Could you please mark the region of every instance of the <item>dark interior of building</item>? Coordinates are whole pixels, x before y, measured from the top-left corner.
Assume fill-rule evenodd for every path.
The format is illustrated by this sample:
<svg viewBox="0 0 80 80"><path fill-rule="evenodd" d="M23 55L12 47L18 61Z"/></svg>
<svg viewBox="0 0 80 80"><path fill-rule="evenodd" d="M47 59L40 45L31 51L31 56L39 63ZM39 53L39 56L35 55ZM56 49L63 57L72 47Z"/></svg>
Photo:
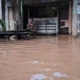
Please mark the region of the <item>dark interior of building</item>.
<svg viewBox="0 0 80 80"><path fill-rule="evenodd" d="M59 8L59 32L60 34L64 34L64 33L70 33L68 32L69 30L68 28L69 26L66 27L64 28L61 28L62 26L65 26L65 21L64 20L69 20L69 2L65 3L64 4L62 3L59 5L58 9ZM63 20L63 21L62 21Z"/></svg>
<svg viewBox="0 0 80 80"><path fill-rule="evenodd" d="M23 14L24 18L23 16L24 20L23 18L24 22L24 26L26 26L28 21L28 18L48 18L57 17L57 8L56 10L54 6L49 6L45 5L43 6L32 7L24 6L23 9ZM29 14L29 15L28 16L28 14ZM25 30L25 27L24 28Z"/></svg>
<svg viewBox="0 0 80 80"><path fill-rule="evenodd" d="M58 26L58 30L59 29L58 33L64 33L62 34L67 33L68 33L68 28L64 29L61 28L61 26L65 26L65 22L63 21L64 22L60 22L60 20L68 20L69 18L69 1L65 2L61 3L63 2L61 2L50 4L51 3L37 6L30 6L24 5L23 8L23 21L24 29L26 29L29 17L30 18L52 18L57 17L58 19L58 24L59 22ZM53 5L54 4L56 5Z"/></svg>

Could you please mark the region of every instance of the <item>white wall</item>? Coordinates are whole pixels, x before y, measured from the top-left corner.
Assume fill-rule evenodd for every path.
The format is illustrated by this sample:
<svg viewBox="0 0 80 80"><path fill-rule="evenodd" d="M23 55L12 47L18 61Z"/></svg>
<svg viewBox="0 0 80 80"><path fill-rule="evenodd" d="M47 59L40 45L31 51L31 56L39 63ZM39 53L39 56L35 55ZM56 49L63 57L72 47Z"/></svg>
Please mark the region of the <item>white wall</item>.
<svg viewBox="0 0 80 80"><path fill-rule="evenodd" d="M14 30L14 23L13 16L13 12L12 8L9 8L8 12L9 10L9 19L8 17L9 21L9 26L10 30Z"/></svg>
<svg viewBox="0 0 80 80"><path fill-rule="evenodd" d="M10 2L7 2L6 0L5 9L5 17L6 29L7 31L12 30L14 30L14 25L13 14L13 10L12 10Z"/></svg>

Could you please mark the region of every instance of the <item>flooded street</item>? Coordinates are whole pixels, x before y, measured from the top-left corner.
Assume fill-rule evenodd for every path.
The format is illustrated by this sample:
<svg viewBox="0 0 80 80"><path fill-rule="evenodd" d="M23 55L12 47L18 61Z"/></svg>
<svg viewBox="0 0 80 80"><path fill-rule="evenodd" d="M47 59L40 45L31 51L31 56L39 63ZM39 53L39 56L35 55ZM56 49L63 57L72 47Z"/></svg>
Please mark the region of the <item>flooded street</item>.
<svg viewBox="0 0 80 80"><path fill-rule="evenodd" d="M76 39L77 38L73 38L70 36L65 35L63 36L57 36L59 37L54 36L48 37L50 36L43 37L39 37L36 39L31 40L13 41L0 41L0 80L80 80L80 38Z"/></svg>

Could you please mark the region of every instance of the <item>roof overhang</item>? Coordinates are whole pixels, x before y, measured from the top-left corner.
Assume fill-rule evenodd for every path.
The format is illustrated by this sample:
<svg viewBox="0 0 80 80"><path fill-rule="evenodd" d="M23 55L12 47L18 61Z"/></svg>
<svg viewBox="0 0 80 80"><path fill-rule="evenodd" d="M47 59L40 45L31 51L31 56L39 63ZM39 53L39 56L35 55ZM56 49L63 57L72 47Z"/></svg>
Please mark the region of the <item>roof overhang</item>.
<svg viewBox="0 0 80 80"><path fill-rule="evenodd" d="M23 5L33 6L34 4L34 6L37 5L43 5L41 4L45 5L43 4L49 4L50 3L51 4L60 2L64 3L62 2L71 1L69 0L9 0L7 1L11 1L12 5L17 5L17 2L23 1Z"/></svg>
<svg viewBox="0 0 80 80"><path fill-rule="evenodd" d="M23 0L23 4L28 5L33 5L40 4L51 3L62 2L69 1L71 0Z"/></svg>

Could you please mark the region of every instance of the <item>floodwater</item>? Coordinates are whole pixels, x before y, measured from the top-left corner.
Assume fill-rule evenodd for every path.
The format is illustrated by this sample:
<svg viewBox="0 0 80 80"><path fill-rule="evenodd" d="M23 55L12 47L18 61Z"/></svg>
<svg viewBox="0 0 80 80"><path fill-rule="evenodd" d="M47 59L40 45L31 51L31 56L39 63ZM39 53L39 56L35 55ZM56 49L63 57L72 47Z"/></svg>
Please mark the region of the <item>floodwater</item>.
<svg viewBox="0 0 80 80"><path fill-rule="evenodd" d="M80 80L80 38L73 38L70 36L64 35L66 36L60 36L56 37L56 36L37 37L37 39L30 40L8 41L6 40L2 41L1 39L0 44L0 80Z"/></svg>

